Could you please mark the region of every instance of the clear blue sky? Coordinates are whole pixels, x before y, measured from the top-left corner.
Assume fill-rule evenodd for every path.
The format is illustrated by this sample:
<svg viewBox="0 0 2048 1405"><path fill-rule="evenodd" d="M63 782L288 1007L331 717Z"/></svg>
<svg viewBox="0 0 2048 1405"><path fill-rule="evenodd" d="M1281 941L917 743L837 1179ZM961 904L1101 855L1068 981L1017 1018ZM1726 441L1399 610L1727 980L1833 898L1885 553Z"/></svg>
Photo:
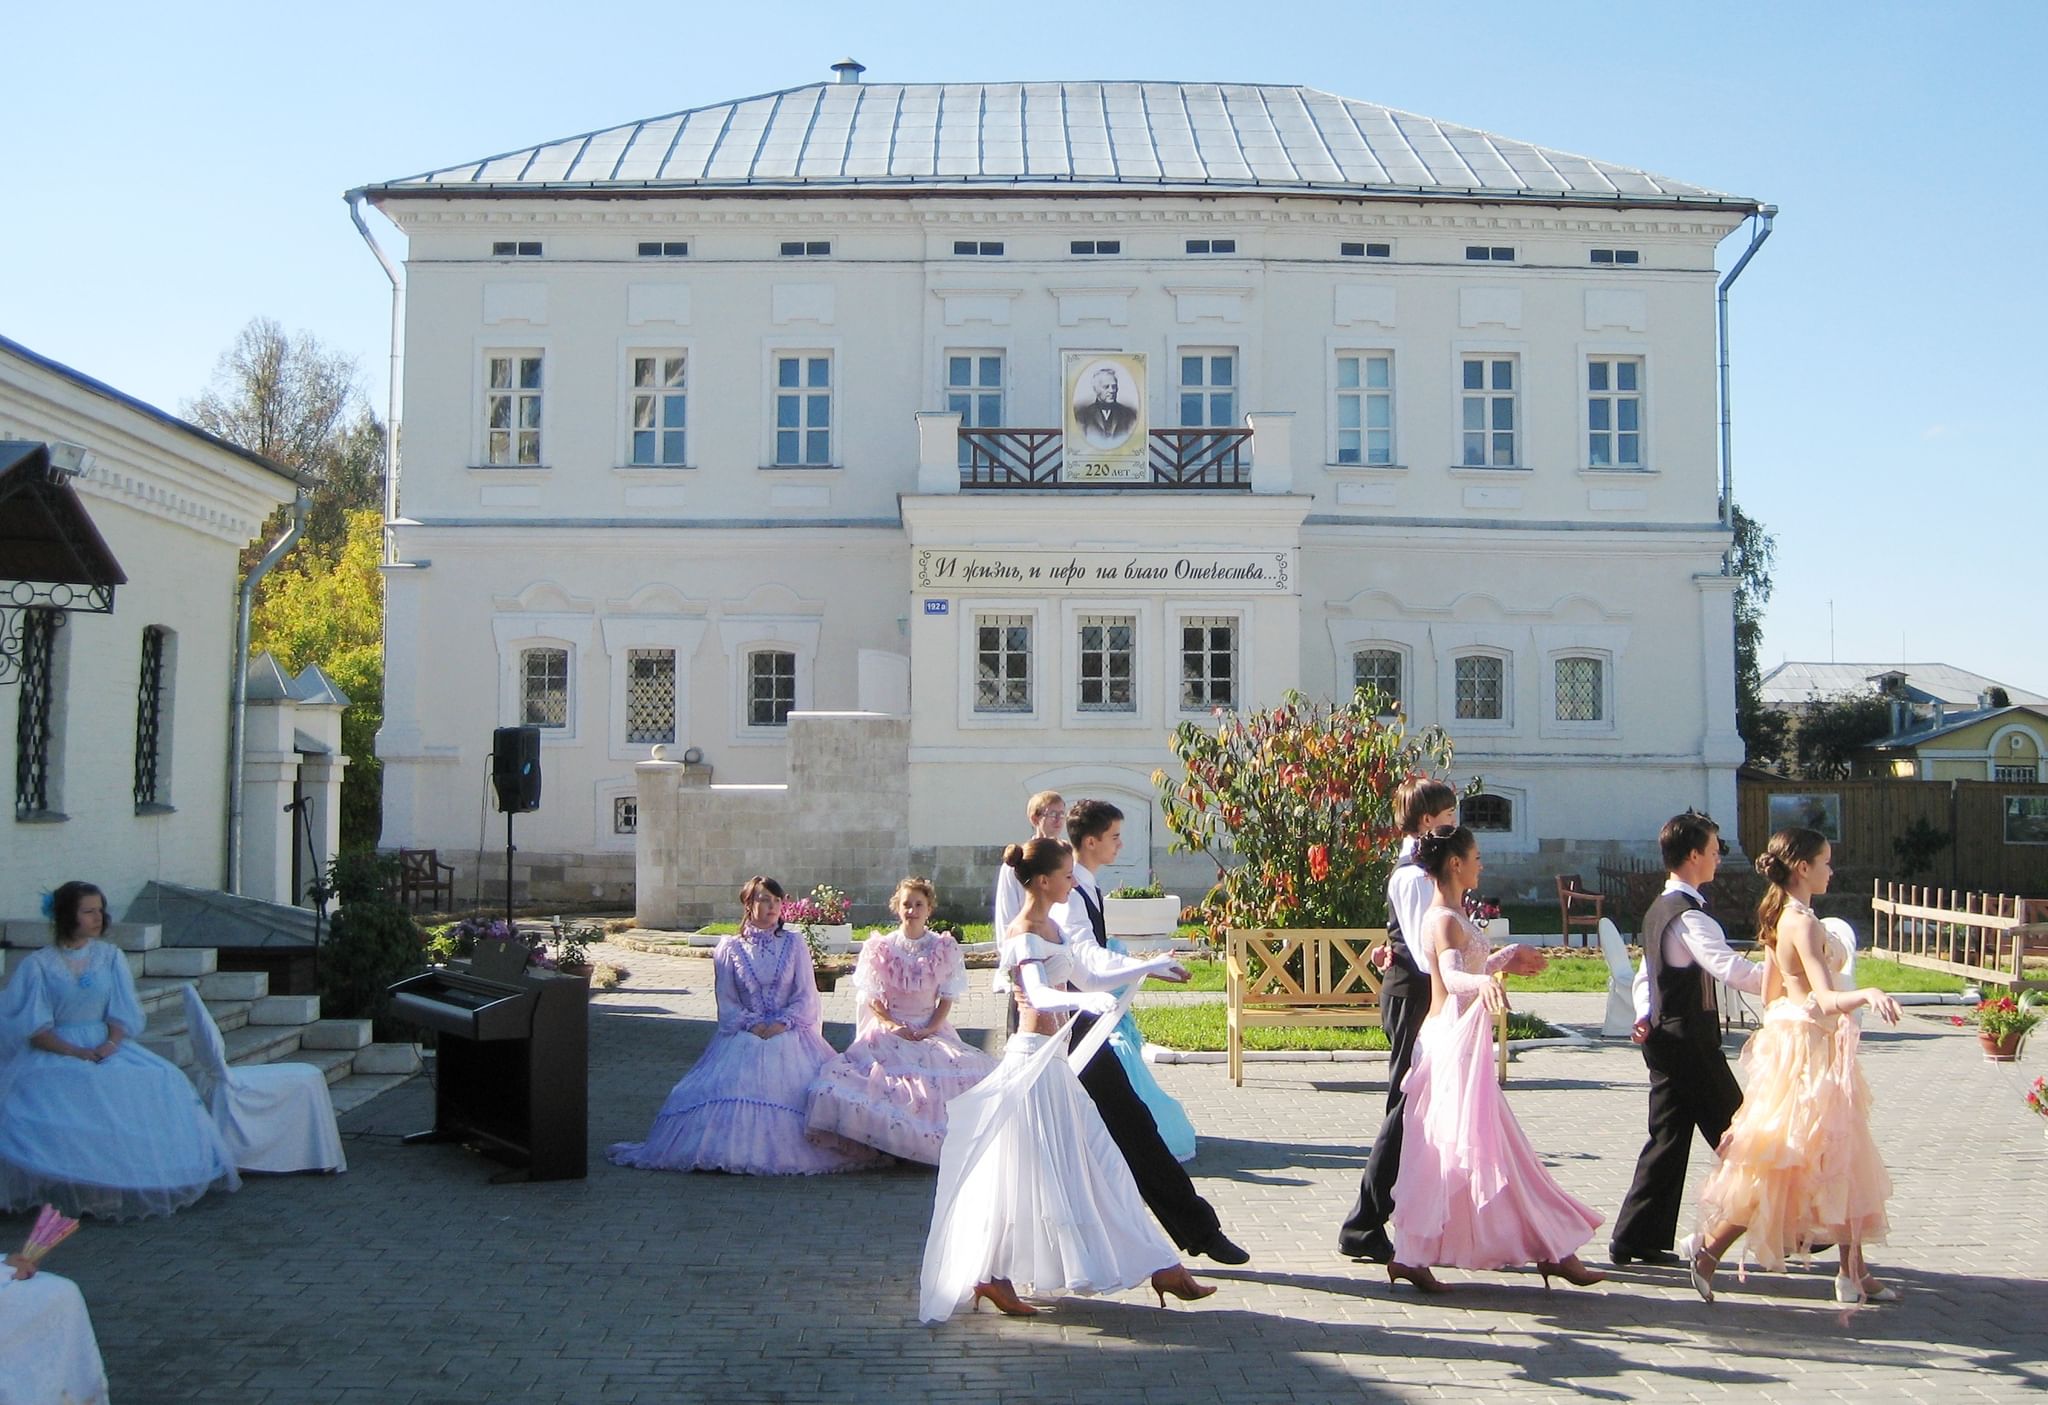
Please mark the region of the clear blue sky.
<svg viewBox="0 0 2048 1405"><path fill-rule="evenodd" d="M2030 368L2043 364L2047 108L2038 62L2048 39L2048 5L2011 4L1661 3L1142 3L1062 6L762 2L745 6L495 3L121 4L17 6L6 24L8 114L0 122L0 333L175 411L204 386L218 355L251 316L268 315L357 357L381 411L388 304L384 279L346 218L346 188L677 109L821 79L849 53L878 81L1139 78L1300 83L1650 170L1780 205L1777 231L1733 297L1736 498L1777 536L1780 555L1763 659L1941 660L2048 693L2048 616L2040 542L2048 514L2041 438L2030 438L2048 393Z"/></svg>

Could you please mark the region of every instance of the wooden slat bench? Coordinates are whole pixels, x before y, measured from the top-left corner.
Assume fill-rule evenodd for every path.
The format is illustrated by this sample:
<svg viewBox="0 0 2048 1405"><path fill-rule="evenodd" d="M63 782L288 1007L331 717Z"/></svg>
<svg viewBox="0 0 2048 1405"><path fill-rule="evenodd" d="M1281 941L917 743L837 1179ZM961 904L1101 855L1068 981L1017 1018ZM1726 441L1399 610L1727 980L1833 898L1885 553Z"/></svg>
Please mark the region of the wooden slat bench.
<svg viewBox="0 0 2048 1405"><path fill-rule="evenodd" d="M1379 1027L1382 974L1372 965L1371 954L1389 940L1384 929L1250 929L1225 931L1228 1073L1235 1086L1243 1086L1243 1031L1254 1026L1340 1028ZM1507 1019L1503 1011L1495 1024L1501 1082L1507 1079Z"/></svg>

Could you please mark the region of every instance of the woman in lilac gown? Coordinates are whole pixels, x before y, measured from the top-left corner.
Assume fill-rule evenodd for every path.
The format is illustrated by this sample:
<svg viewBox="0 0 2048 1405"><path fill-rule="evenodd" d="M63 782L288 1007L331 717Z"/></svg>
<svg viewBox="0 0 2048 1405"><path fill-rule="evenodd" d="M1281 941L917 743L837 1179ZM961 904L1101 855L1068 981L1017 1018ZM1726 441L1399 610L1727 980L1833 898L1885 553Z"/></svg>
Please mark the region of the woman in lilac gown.
<svg viewBox="0 0 2048 1405"><path fill-rule="evenodd" d="M821 1068L834 1056L821 1031L821 1014L809 951L801 936L780 924L784 890L773 880L756 876L740 892L745 914L740 935L723 938L713 952L719 1026L699 1060L671 1090L644 1142L613 1144L607 1155L613 1164L655 1170L704 1170L763 1175L835 1173L874 1164L882 1158L869 1149L806 1130L806 1093Z"/></svg>
<svg viewBox="0 0 2048 1405"><path fill-rule="evenodd" d="M104 894L90 883L68 882L51 897L56 941L21 962L0 994L0 1212L30 1208L46 1201L71 1215L89 1214L119 1219L171 1214L214 1189L235 1190L240 1183L233 1161L209 1113L180 1069L137 1043L146 1023L121 949L99 938L107 925Z"/></svg>
<svg viewBox="0 0 2048 1405"><path fill-rule="evenodd" d="M863 946L853 979L858 1005L856 1038L845 1052L825 1065L809 1091L808 1124L813 1132L831 1133L904 1159L937 1165L945 1132L947 1103L995 1071L997 1060L966 1044L948 1019L953 1003L967 992L967 971L957 943L950 934L930 932L926 924L935 906L935 889L927 879L909 876L898 884L889 904L902 921L897 931L872 934Z"/></svg>
<svg viewBox="0 0 2048 1405"><path fill-rule="evenodd" d="M1599 1215L1558 1186L1524 1136L1495 1077L1494 1021L1507 1002L1497 972L1516 958L1514 945L1489 955L1485 939L1461 911L1463 895L1475 886L1482 866L1472 832L1462 826L1423 835L1417 860L1435 884L1436 896L1424 920L1422 938L1430 953L1432 1004L1418 1038L1415 1062L1406 1079L1402 1150L1390 1224L1394 1256L1388 1267L1390 1282L1405 1278L1426 1293L1446 1291L1430 1266L1493 1269L1533 1262L1547 1283L1553 1275L1581 1287L1603 1280L1575 1255L1602 1222Z"/></svg>

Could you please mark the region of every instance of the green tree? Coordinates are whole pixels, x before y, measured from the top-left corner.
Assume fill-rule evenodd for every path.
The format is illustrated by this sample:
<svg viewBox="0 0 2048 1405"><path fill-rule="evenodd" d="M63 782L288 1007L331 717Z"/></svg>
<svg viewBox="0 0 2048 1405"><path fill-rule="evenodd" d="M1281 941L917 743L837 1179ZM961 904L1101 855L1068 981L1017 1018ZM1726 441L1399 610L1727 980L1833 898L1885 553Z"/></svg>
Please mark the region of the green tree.
<svg viewBox="0 0 2048 1405"><path fill-rule="evenodd" d="M263 582L252 614L251 651L269 651L291 672L317 663L352 699L342 718L342 744L350 763L344 774L341 803L341 842L344 849L375 846L381 825L381 766L373 747L382 719L383 656L382 651L383 585L380 570L383 522L381 509L358 509L345 515L346 535L331 560L306 542L295 548Z"/></svg>
<svg viewBox="0 0 2048 1405"><path fill-rule="evenodd" d="M1860 749L1892 732L1892 701L1880 695L1846 695L1812 701L1799 718L1792 744L1797 775L1815 779L1843 779L1850 774L1852 759Z"/></svg>
<svg viewBox="0 0 2048 1405"><path fill-rule="evenodd" d="M1731 570L1738 582L1734 596L1735 658L1737 695L1737 725L1752 762L1767 765L1783 762L1789 738L1789 719L1782 713L1765 707L1760 698L1761 674L1759 661L1764 612L1774 588L1771 573L1776 551L1775 538L1736 504L1731 507L1734 536L1730 551Z"/></svg>

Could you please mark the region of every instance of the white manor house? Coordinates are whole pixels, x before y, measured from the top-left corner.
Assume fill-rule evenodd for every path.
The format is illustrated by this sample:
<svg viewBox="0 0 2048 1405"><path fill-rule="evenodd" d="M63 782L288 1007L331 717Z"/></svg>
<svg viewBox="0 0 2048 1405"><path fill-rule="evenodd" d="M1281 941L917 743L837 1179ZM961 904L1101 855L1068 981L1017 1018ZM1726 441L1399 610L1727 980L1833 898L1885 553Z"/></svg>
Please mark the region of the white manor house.
<svg viewBox="0 0 2048 1405"><path fill-rule="evenodd" d="M800 888L829 879L876 905L903 870L931 873L951 911L984 904L998 846L1024 835L1024 798L1040 788L1113 799L1127 811L1124 879L1154 869L1192 901L1209 866L1168 852L1150 778L1178 721L1373 683L1455 739L1460 777L1485 781L1466 809L1506 890L1613 850L1649 854L1661 821L1690 805L1734 820L1733 592L1717 438L1716 250L1766 205L1309 88L1156 82L868 84L849 60L831 81L674 113L357 190L406 234L403 472L393 509L383 756L385 846L435 847L490 899L503 879L504 822L486 802L492 728L526 722L543 729L544 803L519 821L517 876L536 901L624 900L636 879L643 920L728 915L739 880L765 870Z"/></svg>

